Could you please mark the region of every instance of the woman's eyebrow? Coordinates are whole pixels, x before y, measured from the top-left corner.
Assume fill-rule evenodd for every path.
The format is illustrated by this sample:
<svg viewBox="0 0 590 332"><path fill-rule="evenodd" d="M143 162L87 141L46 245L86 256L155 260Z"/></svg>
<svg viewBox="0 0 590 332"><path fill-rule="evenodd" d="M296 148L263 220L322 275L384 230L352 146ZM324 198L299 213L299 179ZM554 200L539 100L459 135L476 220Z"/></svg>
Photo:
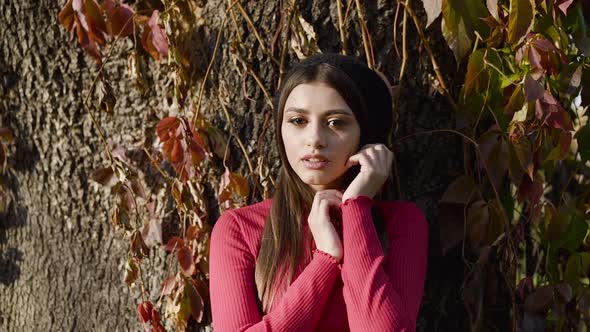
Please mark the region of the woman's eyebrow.
<svg viewBox="0 0 590 332"><path fill-rule="evenodd" d="M353 115L350 111L343 109L331 109L333 110L328 110L324 112L323 111L323 115L327 116L335 114L339 114L349 116L353 116ZM308 110L300 108L293 107L289 107L285 112L294 112L303 114L307 114L311 113Z"/></svg>

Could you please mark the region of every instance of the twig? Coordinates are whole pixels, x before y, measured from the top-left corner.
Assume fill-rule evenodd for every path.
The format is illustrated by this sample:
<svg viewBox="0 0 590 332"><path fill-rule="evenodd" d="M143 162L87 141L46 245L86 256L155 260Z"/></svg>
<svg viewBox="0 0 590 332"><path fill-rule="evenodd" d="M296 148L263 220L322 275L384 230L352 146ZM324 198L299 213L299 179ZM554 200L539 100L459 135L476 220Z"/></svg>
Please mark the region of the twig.
<svg viewBox="0 0 590 332"><path fill-rule="evenodd" d="M404 11L402 22L402 61L400 71L399 78L400 86L404 77L407 61L408 56L407 47L407 16L408 12L409 11L405 10ZM394 45L398 45L394 41ZM399 6L400 2L398 2ZM408 5L409 7L409 2Z"/></svg>
<svg viewBox="0 0 590 332"><path fill-rule="evenodd" d="M286 26L286 32L285 38L283 41L281 52L279 70L279 79L277 85L280 86L285 74L285 62L286 56L288 49L288 43L290 39L291 33L291 25L296 9L296 3L294 0L291 5L291 8L289 12L289 15Z"/></svg>
<svg viewBox="0 0 590 332"><path fill-rule="evenodd" d="M372 51L370 48L366 29L366 21L365 21L360 2L360 0L355 0L357 10L357 14L359 17L359 19L361 27L361 34L363 42L368 67L372 69L374 68L374 60L372 57Z"/></svg>
<svg viewBox="0 0 590 332"><path fill-rule="evenodd" d="M223 101L218 94L219 101L223 111L225 115L230 128L231 133L235 138L242 151L247 163L249 169L251 174L255 174L253 166L251 161L248 155L248 153L243 143L237 134L233 125L231 118L227 109ZM260 192L264 192L261 187L260 183L256 180L254 181Z"/></svg>
<svg viewBox="0 0 590 332"><path fill-rule="evenodd" d="M216 54L219 47L221 36L225 27L226 22L229 15L229 12L232 8L239 0L236 0L226 9L224 18L217 35L216 42L212 56L200 87L199 96L198 98L196 110L192 120L193 125L196 125L196 121L198 117L203 96L204 90L205 85L213 64L216 58Z"/></svg>
<svg viewBox="0 0 590 332"><path fill-rule="evenodd" d="M265 87L260 79L256 73L250 68L248 68L248 70L249 74L253 77L263 92L267 100L268 105L269 105L272 111L273 108L273 104L272 99L268 91Z"/></svg>
<svg viewBox="0 0 590 332"><path fill-rule="evenodd" d="M241 13L244 18L252 30L262 49L276 65L280 65L279 63L268 50L265 45L256 27L251 19L241 4L239 0L236 2Z"/></svg>
<svg viewBox="0 0 590 332"><path fill-rule="evenodd" d="M164 172L154 159L147 149L144 146L143 150L146 154L150 160L150 161L152 164L167 181L172 182L173 180L169 175Z"/></svg>
<svg viewBox="0 0 590 332"><path fill-rule="evenodd" d="M401 6L400 2L397 2L396 10L393 23L393 44L397 57L400 57L400 53L398 48L397 45L397 25L399 14L400 6Z"/></svg>
<svg viewBox="0 0 590 332"><path fill-rule="evenodd" d="M341 41L341 52L343 55L347 55L347 41L345 35L345 29L343 21L342 4L342 0L336 0L337 4L338 20L339 30Z"/></svg>
<svg viewBox="0 0 590 332"><path fill-rule="evenodd" d="M405 9L412 18L413 20L421 41L428 53L435 72L443 93L454 110L457 111L458 107L456 103L450 94L443 77L433 52L427 39L425 36L417 16L411 7L407 2L400 2L404 5Z"/></svg>

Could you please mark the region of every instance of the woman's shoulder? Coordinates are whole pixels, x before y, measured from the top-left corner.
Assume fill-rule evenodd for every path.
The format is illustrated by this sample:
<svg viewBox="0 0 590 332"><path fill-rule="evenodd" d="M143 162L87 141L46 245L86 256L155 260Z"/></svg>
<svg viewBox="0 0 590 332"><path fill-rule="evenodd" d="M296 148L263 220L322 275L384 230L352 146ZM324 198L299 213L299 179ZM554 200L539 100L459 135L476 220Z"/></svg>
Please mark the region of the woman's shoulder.
<svg viewBox="0 0 590 332"><path fill-rule="evenodd" d="M221 229L239 229L242 233L246 230L252 230L256 231L262 228L270 211L272 199L267 199L260 202L237 208L225 210L216 222L214 228Z"/></svg>

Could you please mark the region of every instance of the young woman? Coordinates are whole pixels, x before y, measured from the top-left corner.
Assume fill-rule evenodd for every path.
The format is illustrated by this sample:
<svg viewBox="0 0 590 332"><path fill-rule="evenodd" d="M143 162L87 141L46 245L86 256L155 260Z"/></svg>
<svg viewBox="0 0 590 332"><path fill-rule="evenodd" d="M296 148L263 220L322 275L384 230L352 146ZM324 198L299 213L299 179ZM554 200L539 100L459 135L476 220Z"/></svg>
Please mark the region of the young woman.
<svg viewBox="0 0 590 332"><path fill-rule="evenodd" d="M245 207L224 212L214 226L210 251L210 289L214 332L239 331L414 331L424 285L427 254L427 222L414 203L378 200L389 187L387 180L391 170L393 156L386 144L392 121L391 97L386 84L377 74L355 58L332 54L323 54L309 58L293 67L287 75L275 99L275 121L276 137L282 164L273 198Z"/></svg>

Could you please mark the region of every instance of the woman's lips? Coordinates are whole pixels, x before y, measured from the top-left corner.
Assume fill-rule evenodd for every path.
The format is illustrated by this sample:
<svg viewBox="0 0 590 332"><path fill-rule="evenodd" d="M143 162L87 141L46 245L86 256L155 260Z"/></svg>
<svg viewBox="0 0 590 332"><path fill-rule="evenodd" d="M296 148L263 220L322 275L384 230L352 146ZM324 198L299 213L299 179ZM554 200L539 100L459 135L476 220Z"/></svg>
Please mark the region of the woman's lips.
<svg viewBox="0 0 590 332"><path fill-rule="evenodd" d="M317 161L305 160L304 158L303 162L305 167L309 169L318 170L325 168L331 162L327 161Z"/></svg>

